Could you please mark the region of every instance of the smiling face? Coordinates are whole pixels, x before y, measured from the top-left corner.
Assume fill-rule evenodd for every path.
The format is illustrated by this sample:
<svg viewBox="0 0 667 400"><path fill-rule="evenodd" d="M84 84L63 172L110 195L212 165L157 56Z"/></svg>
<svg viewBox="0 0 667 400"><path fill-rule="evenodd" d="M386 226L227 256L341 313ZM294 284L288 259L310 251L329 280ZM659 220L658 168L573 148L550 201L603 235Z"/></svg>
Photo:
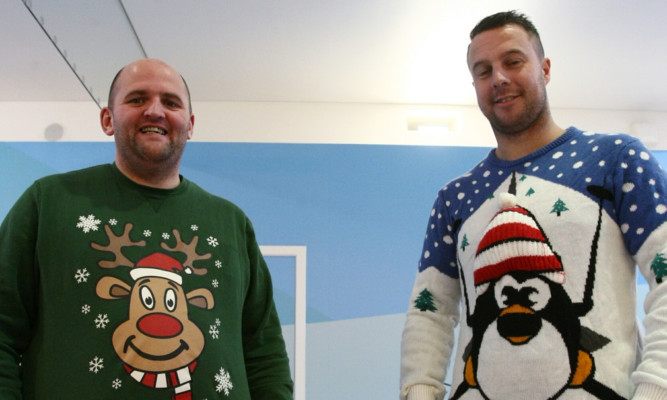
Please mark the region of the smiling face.
<svg viewBox="0 0 667 400"><path fill-rule="evenodd" d="M504 26L482 32L472 39L468 53L468 64L473 80L480 109L489 121L496 134L514 135L519 134L542 122L548 117L548 104L546 92L546 85L550 78L550 60L538 54L536 43L523 28L513 23Z"/></svg>
<svg viewBox="0 0 667 400"><path fill-rule="evenodd" d="M156 277L149 277L136 281L130 293L130 311L128 320L120 324L114 332L112 340L114 348L119 357L129 366L143 371L162 372L173 370L188 365L200 355L204 346L204 337L201 331L188 317L188 299L181 286L174 283L167 279Z"/></svg>
<svg viewBox="0 0 667 400"><path fill-rule="evenodd" d="M190 112L188 91L182 78L173 68L158 60L144 59L135 62L125 67L119 74L115 82L110 104L101 110L101 125L106 134L115 138L116 146L116 165L125 175L139 183L159 187L172 187L178 184L178 171L181 157L186 143L192 136L194 121L194 115Z"/></svg>

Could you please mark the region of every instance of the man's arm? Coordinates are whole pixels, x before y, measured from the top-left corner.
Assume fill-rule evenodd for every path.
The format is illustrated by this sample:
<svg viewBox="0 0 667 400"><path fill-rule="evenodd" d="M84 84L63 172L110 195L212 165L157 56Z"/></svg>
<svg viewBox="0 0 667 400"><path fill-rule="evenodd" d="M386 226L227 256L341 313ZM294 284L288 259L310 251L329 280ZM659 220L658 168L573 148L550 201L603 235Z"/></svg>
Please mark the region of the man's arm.
<svg viewBox="0 0 667 400"><path fill-rule="evenodd" d="M667 176L653 155L637 140L630 140L620 153L617 171L614 176L615 208L621 226L640 226L646 233L646 238L632 229L625 229L624 237L628 248L650 288L644 304L646 315L644 320L645 334L641 361L632 376L633 382L637 385L633 400L654 400L667 398L667 286L665 272L661 267L662 257L667 256Z"/></svg>
<svg viewBox="0 0 667 400"><path fill-rule="evenodd" d="M36 287L38 279L37 269L34 264L37 229L37 214L31 189L28 189L11 209L0 227L0 399L22 399L22 383L20 379L20 368L21 356L29 345L32 335L32 331L36 318Z"/></svg>
<svg viewBox="0 0 667 400"><path fill-rule="evenodd" d="M271 279L269 271L257 245L254 232L251 223L247 220L246 227L246 234L247 248L250 264L251 276L243 314L243 331L246 368L252 400L285 400L293 398L293 383L290 375L289 360L286 351L280 323L274 302Z"/></svg>
<svg viewBox="0 0 667 400"><path fill-rule="evenodd" d="M446 203L441 192L436 199L427 226L420 263L420 267L414 282L401 343L400 399L405 400L438 400L443 398L445 394L444 382L447 365L453 351L456 326L459 320L459 305L461 293L458 271L452 267L452 260L456 260L456 245L444 246L433 245L439 238L456 235L450 228L453 224L445 217L447 213Z"/></svg>
<svg viewBox="0 0 667 400"><path fill-rule="evenodd" d="M460 288L458 280L450 277L431 267L419 272L415 280L401 343L401 367L400 396L401 400L440 400L445 396L444 382L447 364L452 354L454 343L454 331L459 319L459 308Z"/></svg>

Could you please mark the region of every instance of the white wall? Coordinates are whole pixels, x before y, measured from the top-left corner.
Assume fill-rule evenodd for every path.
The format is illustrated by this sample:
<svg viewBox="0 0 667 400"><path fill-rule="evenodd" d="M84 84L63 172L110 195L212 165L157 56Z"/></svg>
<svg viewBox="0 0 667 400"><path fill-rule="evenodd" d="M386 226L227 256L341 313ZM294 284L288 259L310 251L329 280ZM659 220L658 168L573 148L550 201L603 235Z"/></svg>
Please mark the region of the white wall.
<svg viewBox="0 0 667 400"><path fill-rule="evenodd" d="M257 142L383 144L399 145L494 146L494 140L487 122L475 106L457 106L447 107L369 104L305 103L195 103L195 140L209 142ZM311 323L306 328L306 340L295 345L307 346L305 379L296 382L301 393L309 392L312 399L323 400L347 398L380 399L395 398L398 391L400 356L400 337L405 316L400 314ZM45 141L45 131L56 124L62 128L62 141L111 141L99 128L99 110L93 102L63 103L24 102L20 103L0 102L0 141ZM667 113L646 112L556 109L552 112L562 127L570 125L606 132L632 132L638 127L649 133L661 132L661 127L667 126ZM438 136L407 132L406 116L417 109L435 111L456 121L450 134ZM295 342L294 326L287 326L285 336L289 343Z"/></svg>
<svg viewBox="0 0 667 400"><path fill-rule="evenodd" d="M475 146L494 146L494 139L488 124L476 106L456 106L326 103L283 103L241 102L207 103L194 103L195 121L195 134L193 140L215 142L341 143L368 144ZM93 102L50 103L46 102L0 102L0 141L44 141L46 129L56 123L62 127L62 141L103 141L111 139L103 134L99 126L99 110ZM574 125L584 129L602 132L625 132L640 136L651 149L667 150L667 135L662 134L667 128L667 112L660 112L553 109L555 120L563 127ZM417 111L434 112L453 121L453 132L442 134L408 132L406 118Z"/></svg>

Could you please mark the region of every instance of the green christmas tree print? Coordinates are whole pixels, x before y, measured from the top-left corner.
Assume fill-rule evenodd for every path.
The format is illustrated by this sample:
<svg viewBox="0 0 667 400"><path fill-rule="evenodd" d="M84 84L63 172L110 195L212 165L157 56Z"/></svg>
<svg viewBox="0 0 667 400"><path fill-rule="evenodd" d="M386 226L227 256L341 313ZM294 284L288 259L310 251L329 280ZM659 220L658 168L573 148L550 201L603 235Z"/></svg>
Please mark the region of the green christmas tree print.
<svg viewBox="0 0 667 400"><path fill-rule="evenodd" d="M554 204L551 213L556 213L559 218L561 214L561 213L569 210L565 205L565 203L559 198Z"/></svg>
<svg viewBox="0 0 667 400"><path fill-rule="evenodd" d="M431 293L427 289L423 289L420 293L415 300L415 307L421 311L433 311L433 312L437 310L433 302L433 297Z"/></svg>
<svg viewBox="0 0 667 400"><path fill-rule="evenodd" d="M466 247L470 244L467 238L467 236L465 233L464 236L460 247L461 247L462 250L465 251Z"/></svg>
<svg viewBox="0 0 667 400"><path fill-rule="evenodd" d="M662 283L663 278L667 275L667 259L665 259L665 255L662 253L658 253L653 260L650 267L653 271L656 277L657 283Z"/></svg>
<svg viewBox="0 0 667 400"><path fill-rule="evenodd" d="M529 197L535 193L536 192L532 189L534 188L530 188L527 192L525 196L528 197Z"/></svg>

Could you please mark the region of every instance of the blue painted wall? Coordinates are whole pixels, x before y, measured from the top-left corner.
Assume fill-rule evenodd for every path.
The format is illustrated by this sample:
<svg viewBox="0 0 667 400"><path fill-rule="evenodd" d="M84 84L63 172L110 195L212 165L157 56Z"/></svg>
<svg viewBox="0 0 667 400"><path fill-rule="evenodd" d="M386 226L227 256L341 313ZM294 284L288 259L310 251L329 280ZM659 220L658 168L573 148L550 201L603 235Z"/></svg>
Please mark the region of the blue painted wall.
<svg viewBox="0 0 667 400"><path fill-rule="evenodd" d="M397 397L400 335L430 210L438 189L451 179L467 171L488 153L489 148L360 145L209 143L193 142L188 144L182 166L182 174L213 193L231 200L243 208L253 221L260 245L307 246L307 398L316 400L349 398L382 399ZM4 216L14 202L33 180L42 176L113 161L114 144L110 142L80 143L0 142L0 167L4 174L0 186L0 219ZM281 321L286 325L294 324L294 276L293 260L270 256L267 260L272 271ZM654 152L663 165L667 165L667 152ZM640 277L640 294L645 284Z"/></svg>
<svg viewBox="0 0 667 400"><path fill-rule="evenodd" d="M204 143L193 142L188 144L182 167L182 174L211 192L233 201L246 211L255 225L259 242L263 245L291 245L308 246L308 323L400 313L405 312L429 212L437 190L448 180L472 167L489 149L462 148L349 145ZM4 216L20 193L37 177L113 161L114 143L10 143L0 143L0 167L5 171L14 171L3 179L0 203L0 217ZM275 274L276 289L293 294L293 274Z"/></svg>

